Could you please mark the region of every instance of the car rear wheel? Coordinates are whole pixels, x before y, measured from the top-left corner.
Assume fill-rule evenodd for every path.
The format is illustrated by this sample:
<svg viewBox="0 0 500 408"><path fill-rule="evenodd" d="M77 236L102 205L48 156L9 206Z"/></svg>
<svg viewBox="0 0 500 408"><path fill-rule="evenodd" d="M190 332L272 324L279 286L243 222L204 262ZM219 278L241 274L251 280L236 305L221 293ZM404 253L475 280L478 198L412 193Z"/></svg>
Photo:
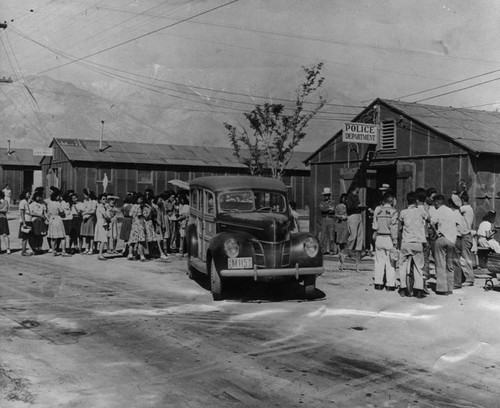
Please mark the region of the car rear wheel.
<svg viewBox="0 0 500 408"><path fill-rule="evenodd" d="M223 300L223 283L221 278L216 269L215 264L213 259L211 260L210 269L210 283L211 291L214 301Z"/></svg>
<svg viewBox="0 0 500 408"><path fill-rule="evenodd" d="M306 276L303 283L304 287L304 297L307 299L313 299L315 294L316 286L316 276L312 275L313 276Z"/></svg>

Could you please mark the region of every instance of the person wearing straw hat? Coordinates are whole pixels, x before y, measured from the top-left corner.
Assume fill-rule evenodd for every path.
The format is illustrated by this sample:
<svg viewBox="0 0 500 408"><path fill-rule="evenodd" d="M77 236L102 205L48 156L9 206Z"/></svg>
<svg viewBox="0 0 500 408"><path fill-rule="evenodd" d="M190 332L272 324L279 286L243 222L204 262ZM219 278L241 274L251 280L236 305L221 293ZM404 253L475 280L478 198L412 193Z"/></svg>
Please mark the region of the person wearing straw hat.
<svg viewBox="0 0 500 408"><path fill-rule="evenodd" d="M324 253L328 254L335 251L334 237L335 219L335 206L334 201L332 198L332 193L330 187L325 187L322 193L324 199L320 202L321 222L321 226L320 239L322 248Z"/></svg>

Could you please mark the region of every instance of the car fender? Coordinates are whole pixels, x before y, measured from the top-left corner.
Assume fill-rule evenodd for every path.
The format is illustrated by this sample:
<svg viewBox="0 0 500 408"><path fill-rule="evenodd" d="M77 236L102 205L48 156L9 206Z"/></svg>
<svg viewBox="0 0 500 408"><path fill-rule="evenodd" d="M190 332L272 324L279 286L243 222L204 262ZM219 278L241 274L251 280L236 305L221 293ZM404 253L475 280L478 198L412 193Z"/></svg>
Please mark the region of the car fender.
<svg viewBox="0 0 500 408"><path fill-rule="evenodd" d="M311 233L303 232L291 234L290 243L290 262L292 266L297 264L301 267L314 267L323 265L323 255L320 247L316 256L312 258L307 255L304 250L304 243L307 238L311 237L318 241L319 246L319 241L317 237Z"/></svg>
<svg viewBox="0 0 500 408"><path fill-rule="evenodd" d="M195 224L189 224L186 230L186 242L188 253L189 255L195 254L196 258L198 255L198 238L197 229Z"/></svg>
<svg viewBox="0 0 500 408"><path fill-rule="evenodd" d="M209 253L207 256L207 261L211 258L213 258L216 269L219 271L227 268L227 261L228 257L225 251L224 246L225 241L230 238L236 239L239 245L240 249L238 257L252 257L253 261L255 262L254 250L251 241L254 237L251 235L246 233L228 232L221 232L213 237L210 241L209 246Z"/></svg>

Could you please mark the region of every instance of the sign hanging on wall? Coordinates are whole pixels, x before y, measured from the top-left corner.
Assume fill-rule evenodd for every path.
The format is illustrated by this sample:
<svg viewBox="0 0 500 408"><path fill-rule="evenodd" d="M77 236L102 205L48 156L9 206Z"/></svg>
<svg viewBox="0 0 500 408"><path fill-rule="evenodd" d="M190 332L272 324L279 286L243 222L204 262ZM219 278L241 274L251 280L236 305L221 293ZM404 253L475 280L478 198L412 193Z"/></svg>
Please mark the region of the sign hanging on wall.
<svg viewBox="0 0 500 408"><path fill-rule="evenodd" d="M343 124L342 141L344 142L353 143L374 144L378 144L378 136L377 125L373 124L363 123L346 122Z"/></svg>

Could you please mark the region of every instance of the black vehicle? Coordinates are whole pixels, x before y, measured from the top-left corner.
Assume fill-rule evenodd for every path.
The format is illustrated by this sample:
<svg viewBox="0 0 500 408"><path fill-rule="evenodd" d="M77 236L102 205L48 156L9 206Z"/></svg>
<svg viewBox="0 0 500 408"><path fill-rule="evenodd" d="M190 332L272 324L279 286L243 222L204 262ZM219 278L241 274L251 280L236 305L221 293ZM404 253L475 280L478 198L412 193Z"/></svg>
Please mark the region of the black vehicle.
<svg viewBox="0 0 500 408"><path fill-rule="evenodd" d="M186 234L188 250L188 265L190 278L196 271L210 275L211 289L214 300L220 300L224 298L225 281L229 278L252 277L256 280L283 278L298 280L304 282L304 292L306 297L312 297L315 290L316 277L324 272L322 255L318 239L310 233L291 233L293 222L286 196L286 187L282 182L270 178L250 176L215 176L198 178L190 182L191 202L190 219Z"/></svg>

